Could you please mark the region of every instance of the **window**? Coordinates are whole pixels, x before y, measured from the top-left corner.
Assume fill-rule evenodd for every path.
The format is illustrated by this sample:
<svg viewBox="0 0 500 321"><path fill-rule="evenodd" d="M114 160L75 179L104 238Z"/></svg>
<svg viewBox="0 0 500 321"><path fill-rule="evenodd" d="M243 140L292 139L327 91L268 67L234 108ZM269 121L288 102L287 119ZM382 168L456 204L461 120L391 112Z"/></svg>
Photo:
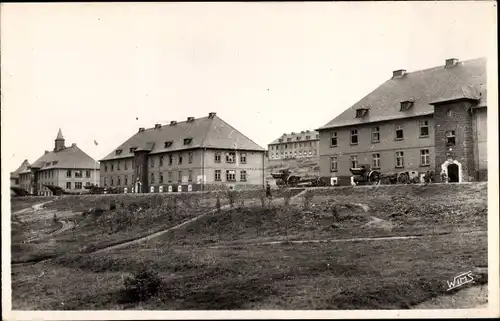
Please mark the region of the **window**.
<svg viewBox="0 0 500 321"><path fill-rule="evenodd" d="M192 140L192 138L184 138L184 145L188 145L191 144Z"/></svg>
<svg viewBox="0 0 500 321"><path fill-rule="evenodd" d="M420 121L420 137L427 137L429 134L429 123L426 119L425 121Z"/></svg>
<svg viewBox="0 0 500 321"><path fill-rule="evenodd" d="M128 168L128 161L124 161L124 170L127 170Z"/></svg>
<svg viewBox="0 0 500 321"><path fill-rule="evenodd" d="M236 180L235 175L236 177L235 173L236 174L235 170L227 170L226 173L226 180L229 181L234 181Z"/></svg>
<svg viewBox="0 0 500 321"><path fill-rule="evenodd" d="M66 182L66 189L71 189L71 182Z"/></svg>
<svg viewBox="0 0 500 321"><path fill-rule="evenodd" d="M291 140L291 138L287 138L287 142L290 142Z"/></svg>
<svg viewBox="0 0 500 321"><path fill-rule="evenodd" d="M172 182L172 173L170 170L168 173L168 182Z"/></svg>
<svg viewBox="0 0 500 321"><path fill-rule="evenodd" d="M56 165L58 162L59 161L54 161L53 160L52 165Z"/></svg>
<svg viewBox="0 0 500 321"><path fill-rule="evenodd" d="M129 151L130 153L134 153L137 148L135 147L130 147Z"/></svg>
<svg viewBox="0 0 500 321"><path fill-rule="evenodd" d="M353 129L355 130L351 130L351 144L353 145L358 144L358 133L357 129Z"/></svg>
<svg viewBox="0 0 500 321"><path fill-rule="evenodd" d="M335 172L338 171L338 157L334 156L335 157L330 157L331 167L331 172Z"/></svg>
<svg viewBox="0 0 500 321"><path fill-rule="evenodd" d="M421 164L422 166L426 166L430 165L430 153L429 149L425 149L420 151Z"/></svg>
<svg viewBox="0 0 500 321"><path fill-rule="evenodd" d="M107 173L108 168L107 164L104 164L105 173L106 171Z"/></svg>
<svg viewBox="0 0 500 321"><path fill-rule="evenodd" d="M331 142L330 146L332 147L336 147L338 143L338 136L337 132L332 132L331 135Z"/></svg>
<svg viewBox="0 0 500 321"><path fill-rule="evenodd" d="M162 167L163 165L163 156L160 156L159 161L159 166Z"/></svg>
<svg viewBox="0 0 500 321"><path fill-rule="evenodd" d="M310 136L306 136L306 140L310 140Z"/></svg>
<svg viewBox="0 0 500 321"><path fill-rule="evenodd" d="M172 155L167 156L169 157L169 165L172 165L173 161L173 159Z"/></svg>
<svg viewBox="0 0 500 321"><path fill-rule="evenodd" d="M372 154L373 159L372 162L372 168L377 169L381 168L380 167L380 154L378 153L374 153L376 154Z"/></svg>
<svg viewBox="0 0 500 321"><path fill-rule="evenodd" d="M154 173L151 173L151 176L150 183L153 184L155 183L155 178Z"/></svg>
<svg viewBox="0 0 500 321"><path fill-rule="evenodd" d="M221 161L221 153L219 152L215 152L215 163L220 163Z"/></svg>
<svg viewBox="0 0 500 321"><path fill-rule="evenodd" d="M120 186L121 184L121 179L119 175L117 178L117 186Z"/></svg>
<svg viewBox="0 0 500 321"><path fill-rule="evenodd" d="M107 179L108 178L104 177L104 186L107 186Z"/></svg>
<svg viewBox="0 0 500 321"><path fill-rule="evenodd" d="M215 170L215 181L221 181L221 170Z"/></svg>
<svg viewBox="0 0 500 321"><path fill-rule="evenodd" d="M111 179L111 183L110 181L111 184L109 185L114 186L114 180L112 176Z"/></svg>
<svg viewBox="0 0 500 321"><path fill-rule="evenodd" d="M91 173L90 170L86 170L85 172L86 176L85 174L86 178L90 178L91 177Z"/></svg>
<svg viewBox="0 0 500 321"><path fill-rule="evenodd" d="M234 163L235 161L235 152L229 152L227 153L226 154L226 162L229 163Z"/></svg>
<svg viewBox="0 0 500 321"><path fill-rule="evenodd" d="M178 163L179 165L182 164L183 160L182 154L179 154Z"/></svg>
<svg viewBox="0 0 500 321"><path fill-rule="evenodd" d="M188 181L191 182L192 180L192 170L189 170L188 173Z"/></svg>
<svg viewBox="0 0 500 321"><path fill-rule="evenodd" d="M456 145L456 141L455 132L454 130L450 131L447 131L446 134L446 145L449 146L454 146Z"/></svg>
<svg viewBox="0 0 500 321"><path fill-rule="evenodd" d="M247 179L247 172L244 170L243 169L240 173L240 181L246 181Z"/></svg>
<svg viewBox="0 0 500 321"><path fill-rule="evenodd" d="M162 184L163 182L163 173L160 173L159 176L159 183Z"/></svg>
<svg viewBox="0 0 500 321"><path fill-rule="evenodd" d="M414 102L412 101L404 101L400 103L400 111L405 111L409 110L412 107Z"/></svg>
<svg viewBox="0 0 500 321"><path fill-rule="evenodd" d="M151 167L154 167L154 159L152 156L150 159L150 163Z"/></svg>
<svg viewBox="0 0 500 321"><path fill-rule="evenodd" d="M166 141L164 144L164 148L168 148L172 146L173 142L174 141Z"/></svg>
<svg viewBox="0 0 500 321"><path fill-rule="evenodd" d="M356 155L351 155L350 159L351 163L351 168L358 168L358 156Z"/></svg>
<svg viewBox="0 0 500 321"><path fill-rule="evenodd" d="M117 149L115 154L118 155L120 155L122 153L122 149Z"/></svg>
<svg viewBox="0 0 500 321"><path fill-rule="evenodd" d="M178 182L182 182L182 171L179 171L178 174Z"/></svg>
<svg viewBox="0 0 500 321"><path fill-rule="evenodd" d="M128 185L128 177L126 174L124 177L124 185Z"/></svg>
<svg viewBox="0 0 500 321"><path fill-rule="evenodd" d="M118 161L117 166L117 170L120 170L120 161Z"/></svg>
<svg viewBox="0 0 500 321"><path fill-rule="evenodd" d="M71 177L71 170L67 170L66 173L66 177Z"/></svg>
<svg viewBox="0 0 500 321"><path fill-rule="evenodd" d="M396 138L394 139L398 140L402 140L404 136L403 133L403 126L401 125L396 125Z"/></svg>
<svg viewBox="0 0 500 321"><path fill-rule="evenodd" d="M240 156L240 162L244 164L247 162L246 157L247 159L247 154L245 153L241 153Z"/></svg>
<svg viewBox="0 0 500 321"><path fill-rule="evenodd" d="M365 116L366 114L367 116L368 110L367 108L360 108L356 110L356 118L360 118Z"/></svg>
<svg viewBox="0 0 500 321"><path fill-rule="evenodd" d="M396 152L396 167L400 168L403 167L404 167L404 152L400 151L398 152Z"/></svg>
<svg viewBox="0 0 500 321"><path fill-rule="evenodd" d="M115 171L114 170L114 164L111 164L111 172Z"/></svg>
<svg viewBox="0 0 500 321"><path fill-rule="evenodd" d="M380 141L380 128L377 126L372 128L372 142L375 143Z"/></svg>
<svg viewBox="0 0 500 321"><path fill-rule="evenodd" d="M192 163L193 161L193 152L189 152L188 155L188 163Z"/></svg>

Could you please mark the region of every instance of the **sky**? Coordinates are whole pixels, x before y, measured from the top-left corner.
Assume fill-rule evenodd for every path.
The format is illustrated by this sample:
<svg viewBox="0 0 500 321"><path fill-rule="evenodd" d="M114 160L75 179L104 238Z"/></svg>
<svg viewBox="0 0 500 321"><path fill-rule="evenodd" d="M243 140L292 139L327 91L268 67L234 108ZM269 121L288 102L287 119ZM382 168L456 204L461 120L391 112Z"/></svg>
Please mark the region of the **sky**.
<svg viewBox="0 0 500 321"><path fill-rule="evenodd" d="M153 127L155 123L168 123L172 120L183 121L188 117L204 117L213 112L258 144L263 147L284 133L321 127L392 76L392 70L403 69L411 71L443 65L448 57L464 60L490 56L495 45L496 11L495 2L336 2L202 3L78 3L1 4L1 43L2 163L12 172L26 159L32 163L47 150L52 150L57 132L61 127L67 146L74 143L95 159L101 159L143 127Z"/></svg>

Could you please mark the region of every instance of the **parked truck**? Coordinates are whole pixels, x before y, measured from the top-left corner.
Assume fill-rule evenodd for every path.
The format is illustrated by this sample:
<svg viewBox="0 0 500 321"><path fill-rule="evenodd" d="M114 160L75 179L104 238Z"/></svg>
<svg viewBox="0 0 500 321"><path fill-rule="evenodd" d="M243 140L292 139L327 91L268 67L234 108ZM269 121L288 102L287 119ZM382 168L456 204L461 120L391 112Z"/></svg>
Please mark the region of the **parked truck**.
<svg viewBox="0 0 500 321"><path fill-rule="evenodd" d="M282 187L302 187L307 186L311 187L316 186L330 186L330 177L323 177L319 176L305 177L304 178L300 176L292 174L289 168L283 168L277 172L271 173L272 176L276 181L277 186Z"/></svg>
<svg viewBox="0 0 500 321"><path fill-rule="evenodd" d="M385 185L396 184L413 184L421 182L421 175L418 171L408 170L397 172L382 173L377 170L373 170L367 165L362 165L357 168L351 168L350 170L353 175L351 177L351 182L355 185L370 185L381 184ZM434 176L432 171L428 171L424 174L423 179L425 183L430 183L434 182Z"/></svg>

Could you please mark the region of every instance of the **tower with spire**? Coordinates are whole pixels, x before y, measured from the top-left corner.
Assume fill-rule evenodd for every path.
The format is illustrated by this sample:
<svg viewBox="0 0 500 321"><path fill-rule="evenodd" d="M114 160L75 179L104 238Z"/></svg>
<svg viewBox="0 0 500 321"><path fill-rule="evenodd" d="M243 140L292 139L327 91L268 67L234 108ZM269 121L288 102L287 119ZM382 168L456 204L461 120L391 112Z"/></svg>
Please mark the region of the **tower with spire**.
<svg viewBox="0 0 500 321"><path fill-rule="evenodd" d="M57 152L65 148L65 140L62 133L61 129L59 127L59 130L57 136L55 140L55 145L54 152Z"/></svg>

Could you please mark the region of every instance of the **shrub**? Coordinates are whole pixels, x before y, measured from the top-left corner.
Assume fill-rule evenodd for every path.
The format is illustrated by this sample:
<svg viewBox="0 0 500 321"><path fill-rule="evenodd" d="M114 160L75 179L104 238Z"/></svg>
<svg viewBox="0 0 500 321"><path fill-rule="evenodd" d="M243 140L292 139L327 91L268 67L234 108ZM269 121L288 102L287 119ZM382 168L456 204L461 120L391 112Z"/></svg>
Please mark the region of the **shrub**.
<svg viewBox="0 0 500 321"><path fill-rule="evenodd" d="M116 210L116 203L115 201L111 201L109 208L111 210Z"/></svg>
<svg viewBox="0 0 500 321"><path fill-rule="evenodd" d="M127 276L124 280L125 294L128 300L133 302L145 300L157 294L160 288L161 283L161 279L158 274L158 273L152 270L145 267L142 267L132 274L131 276Z"/></svg>

